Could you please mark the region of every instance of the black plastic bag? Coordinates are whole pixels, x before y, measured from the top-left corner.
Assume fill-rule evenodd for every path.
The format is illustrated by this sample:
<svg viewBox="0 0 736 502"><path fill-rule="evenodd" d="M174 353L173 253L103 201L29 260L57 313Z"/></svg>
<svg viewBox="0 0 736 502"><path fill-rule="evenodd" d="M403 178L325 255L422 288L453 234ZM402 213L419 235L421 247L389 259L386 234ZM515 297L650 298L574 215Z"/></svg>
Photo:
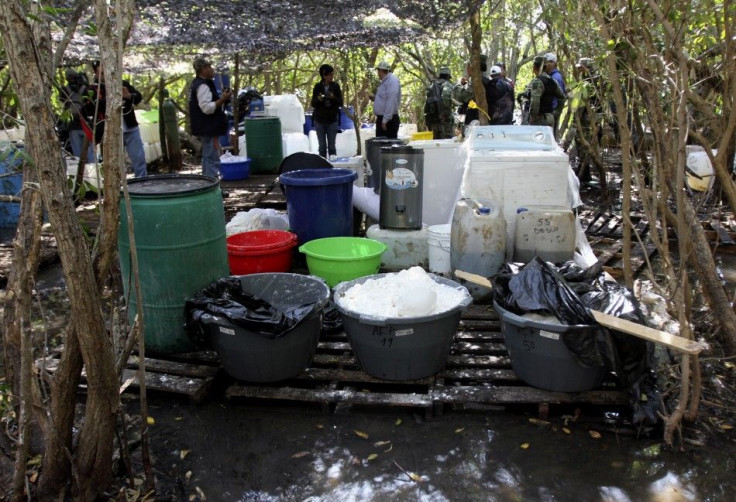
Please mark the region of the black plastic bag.
<svg viewBox="0 0 736 502"><path fill-rule="evenodd" d="M333 301L330 300L323 310L322 333L334 333L342 331L344 329L343 325L342 318L337 307Z"/></svg>
<svg viewBox="0 0 736 502"><path fill-rule="evenodd" d="M242 291L240 280L235 277L225 277L211 284L185 302L185 327L193 341L199 348L209 346L209 339L204 328L209 324L221 324L223 320L267 338L275 338L283 336L295 327L314 310L316 303L304 304L281 310L262 299Z"/></svg>
<svg viewBox="0 0 736 502"><path fill-rule="evenodd" d="M637 323L644 324L644 318L638 303L632 292L614 281L605 281L601 265L597 264L585 270L569 261L557 268L536 258L524 266L505 264L500 273L493 277L493 298L502 307L519 315L530 312L554 316L565 324L597 325L588 309L596 310ZM579 331L564 333L562 339L566 346L577 358L580 363L588 366L603 363L615 372L621 386L627 390L632 407L634 423L657 423L662 410L661 399L652 367L653 343L626 334L602 328L588 333L597 333L594 337Z"/></svg>
<svg viewBox="0 0 736 502"><path fill-rule="evenodd" d="M586 325L596 323L579 297L554 267L535 257L532 261L519 269L517 274L514 266L505 265L500 274L493 277L493 296L495 301L504 308L519 315L531 312L554 316L563 323L569 325Z"/></svg>

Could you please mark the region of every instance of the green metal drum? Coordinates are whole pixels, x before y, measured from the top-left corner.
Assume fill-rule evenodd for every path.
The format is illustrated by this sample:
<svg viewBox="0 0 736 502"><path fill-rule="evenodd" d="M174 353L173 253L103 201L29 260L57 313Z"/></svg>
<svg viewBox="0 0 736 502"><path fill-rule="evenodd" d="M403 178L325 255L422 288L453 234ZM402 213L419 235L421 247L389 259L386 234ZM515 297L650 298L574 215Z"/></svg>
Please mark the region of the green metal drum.
<svg viewBox="0 0 736 502"><path fill-rule="evenodd" d="M283 154L281 130L281 123L278 117L245 118L246 151L251 161L251 172L254 174L276 174L283 159Z"/></svg>
<svg viewBox="0 0 736 502"><path fill-rule="evenodd" d="M218 180L200 175L165 175L140 178L128 181L143 302L145 343L148 351L167 353L190 351L194 349L183 327L185 319L184 308L185 300L215 280L229 275L224 209ZM121 197L118 248L130 323L134 320L138 307L131 277L131 260L125 203Z"/></svg>

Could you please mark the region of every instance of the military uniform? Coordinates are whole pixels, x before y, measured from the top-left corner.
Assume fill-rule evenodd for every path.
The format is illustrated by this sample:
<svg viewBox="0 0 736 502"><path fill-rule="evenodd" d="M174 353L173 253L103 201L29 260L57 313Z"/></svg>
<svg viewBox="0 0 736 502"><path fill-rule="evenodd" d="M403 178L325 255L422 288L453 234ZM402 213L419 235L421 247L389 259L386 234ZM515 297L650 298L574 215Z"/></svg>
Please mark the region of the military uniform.
<svg viewBox="0 0 736 502"><path fill-rule="evenodd" d="M456 86L449 80L445 78L440 78L434 83L441 86L441 91L440 100L437 104L438 112L438 117L427 117L427 125L433 133L433 139L448 139L454 137L455 128L455 124L453 94ZM451 75L448 67L440 68L439 74L445 76Z"/></svg>
<svg viewBox="0 0 736 502"><path fill-rule="evenodd" d="M529 125L546 125L554 128L555 120L553 101L556 98L559 107L564 106L565 95L554 80L542 70L540 73L530 84L530 100Z"/></svg>

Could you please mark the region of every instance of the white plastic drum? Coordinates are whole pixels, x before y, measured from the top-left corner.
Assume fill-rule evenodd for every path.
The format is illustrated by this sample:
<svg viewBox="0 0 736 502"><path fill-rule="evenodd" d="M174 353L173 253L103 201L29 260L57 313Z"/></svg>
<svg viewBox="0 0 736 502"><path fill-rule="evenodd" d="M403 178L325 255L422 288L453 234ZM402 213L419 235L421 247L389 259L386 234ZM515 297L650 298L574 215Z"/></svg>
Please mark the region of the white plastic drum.
<svg viewBox="0 0 736 502"><path fill-rule="evenodd" d="M440 225L433 225L428 227L428 256L429 262L428 267L430 271L439 274L449 274L451 271L450 249L451 241L451 224L442 224Z"/></svg>

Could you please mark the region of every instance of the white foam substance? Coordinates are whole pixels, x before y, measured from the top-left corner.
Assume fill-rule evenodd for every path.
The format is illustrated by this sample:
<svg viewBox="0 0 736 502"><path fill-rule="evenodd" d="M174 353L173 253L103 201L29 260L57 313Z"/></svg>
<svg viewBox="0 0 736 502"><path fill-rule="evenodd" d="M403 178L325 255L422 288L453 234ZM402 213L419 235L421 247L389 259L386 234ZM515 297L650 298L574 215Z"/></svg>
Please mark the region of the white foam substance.
<svg viewBox="0 0 736 502"><path fill-rule="evenodd" d="M388 274L381 278L371 279L347 289L337 301L340 306L355 313L382 318L398 318L421 317L449 311L460 304L469 295L464 289L451 287L434 281L423 268L416 266L396 273Z"/></svg>

